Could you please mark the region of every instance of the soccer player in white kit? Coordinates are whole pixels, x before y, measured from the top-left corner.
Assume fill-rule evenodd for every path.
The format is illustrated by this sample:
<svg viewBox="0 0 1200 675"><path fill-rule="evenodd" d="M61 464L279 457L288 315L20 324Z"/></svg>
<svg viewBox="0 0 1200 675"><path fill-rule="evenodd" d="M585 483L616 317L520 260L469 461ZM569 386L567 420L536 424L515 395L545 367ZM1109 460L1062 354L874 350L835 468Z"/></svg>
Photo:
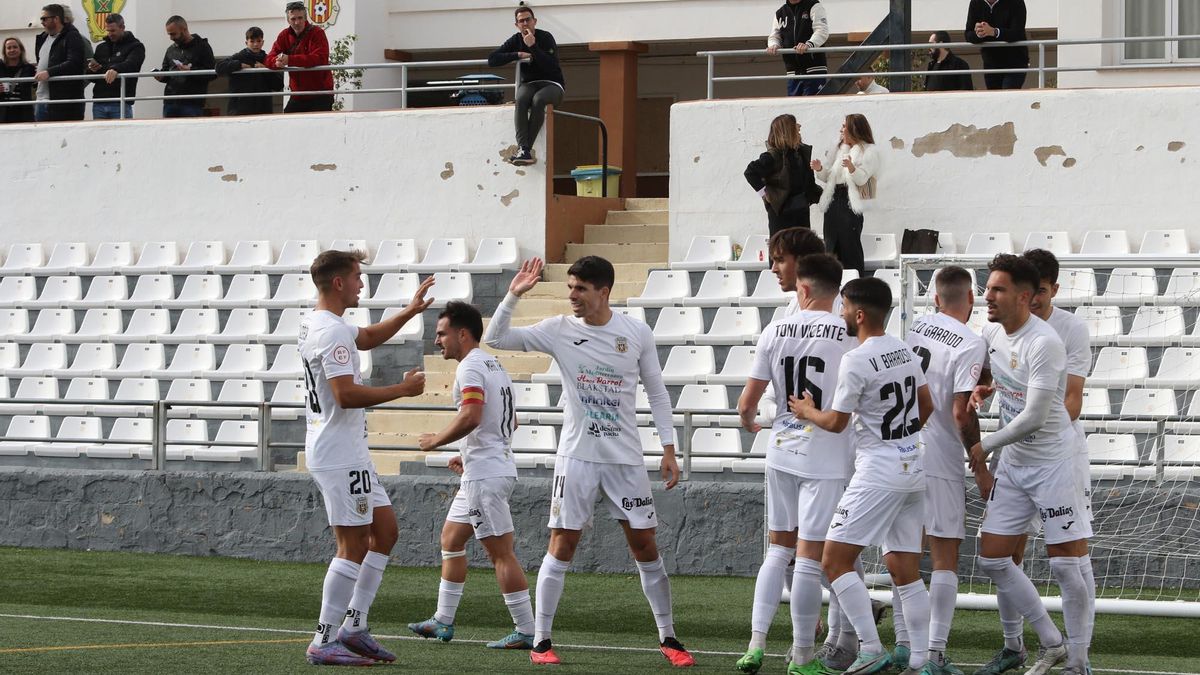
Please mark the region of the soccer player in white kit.
<svg viewBox="0 0 1200 675"><path fill-rule="evenodd" d="M359 328L343 320L345 309L357 306L362 284L360 265L366 256L360 251L328 251L318 254L309 271L319 294L315 308L301 322L297 339L307 390L305 450L308 470L319 487L338 548L325 577L318 629L307 651L308 662L319 665L369 665L377 661L395 661L395 655L381 646L368 632L367 615L379 587L391 551L398 537L397 521L388 495L379 481L368 451L365 408L402 397L419 396L424 390L425 375L418 368L408 372L401 383L376 388L361 383L359 352L383 344L431 304L424 296L433 284L433 276L422 283L407 306L384 322Z"/></svg>
<svg viewBox="0 0 1200 675"><path fill-rule="evenodd" d="M964 476L965 451L979 440L979 424L969 400L980 377L986 354L986 344L965 324L971 315L974 299L974 274L958 265L940 269L935 280L934 302L939 312L917 318L905 339L919 359L933 399L934 411L920 433L926 488L924 525L931 557L929 651L927 670L931 675L961 675L962 671L950 663L945 654L958 592L958 554L965 532L966 507ZM902 601L894 596L893 611L903 613Z"/></svg>
<svg viewBox="0 0 1200 675"><path fill-rule="evenodd" d="M513 551L513 519L508 505L518 474L511 450L511 437L517 425L512 381L496 357L478 347L484 330L480 310L469 304L453 300L439 315L435 331L435 346L440 347L444 358L459 361L454 384L454 398L459 412L441 432L421 434L418 444L425 452L464 438L460 456L450 460L449 469L462 476L460 487L453 500L441 534L442 571L436 613L426 621L407 625L420 636L449 642L453 638L455 617L468 571L465 546L472 535L480 541L493 564L500 591L516 628L510 635L487 644L490 649L532 649L533 613L525 574Z"/></svg>
<svg viewBox="0 0 1200 675"><path fill-rule="evenodd" d="M858 338L860 345L843 356L831 409L821 410L810 393L790 397L790 406L795 415L827 431L841 433L854 421L853 442L857 452L855 472L839 502L825 538L822 567L862 643L857 658L845 672L854 675L882 672L893 665L879 638L866 585L854 570L853 563L866 545L882 544L885 562L903 601L912 650L908 663L894 664L913 674L920 672L928 660L929 595L919 573L925 484L918 433L934 407L919 360L906 343L885 333L885 323L893 298L885 281L871 277L851 280L842 288L843 316L850 333Z"/></svg>
<svg viewBox="0 0 1200 675"><path fill-rule="evenodd" d="M655 541L657 518L636 424L636 387L640 375L664 449L660 470L669 490L678 483L679 469L675 456L670 400L662 376L652 332L644 322L612 312L608 299L616 276L611 262L595 256L585 256L569 267L567 284L573 315L548 318L531 327L511 328L511 315L520 297L538 283L544 263L536 257L523 263L484 333L484 343L498 349L547 352L560 366L566 402L563 429L555 464L551 503L549 549L538 572L534 645L530 660L535 664L559 664L551 642L552 625L566 575L584 527L590 523L597 496L602 494L611 515L619 520L634 558L658 628L660 652L676 667L694 666L694 660L675 636L669 580Z"/></svg>
<svg viewBox="0 0 1200 675"><path fill-rule="evenodd" d="M1001 253L990 264L986 297L989 323L984 329L992 386L980 385L975 398L984 399L994 391L999 395L1000 429L969 449L973 469L985 463L988 455L1001 449L980 532L978 563L996 585L998 597L1008 603L1036 629L1041 645L1037 660L1027 673L1043 675L1063 660L1069 661L1063 673L1084 675L1087 653L1074 645L1087 631L1083 628L1089 601L1078 559L1087 552L1086 539L1091 536L1091 524L1081 508L1075 456L1078 436L1064 405L1067 376L1066 352L1061 340L1051 326L1030 312L1030 303L1040 284L1039 271L1026 259ZM1035 587L1011 558L1035 514L1043 521L1051 569L1062 593L1064 620L1073 644L1068 646L1044 607ZM1005 637L1005 646L985 668L990 673L1024 665L1024 646L1020 636Z"/></svg>
<svg viewBox="0 0 1200 675"><path fill-rule="evenodd" d="M797 419L788 408L784 396L810 393L817 407L829 408L843 355L857 344L850 339L844 319L831 313L841 283L842 267L835 258L823 253L803 256L794 262L800 311L768 325L759 339L755 360L737 405L743 428L755 434L762 430L755 419L760 401L769 383L780 394L766 454L767 512L770 546L756 580L751 626L752 636L746 653L736 664L741 672L756 673L762 666L767 633L778 606L788 564L795 556L796 562L791 588L793 643L789 673L829 673L814 653L815 632L820 613L822 590L821 558L825 535L847 479L848 433L831 433Z"/></svg>

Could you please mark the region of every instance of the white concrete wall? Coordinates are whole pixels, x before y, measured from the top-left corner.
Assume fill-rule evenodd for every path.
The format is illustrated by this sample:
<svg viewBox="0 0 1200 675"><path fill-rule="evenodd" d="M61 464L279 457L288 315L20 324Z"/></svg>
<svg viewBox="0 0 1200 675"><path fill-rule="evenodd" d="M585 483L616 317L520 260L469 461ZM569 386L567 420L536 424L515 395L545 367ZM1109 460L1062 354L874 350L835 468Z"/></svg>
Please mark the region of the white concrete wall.
<svg viewBox="0 0 1200 675"><path fill-rule="evenodd" d="M0 143L10 160L0 164L4 208L0 220L0 246L20 242L178 241L183 251L191 240L312 239L366 238L372 246L386 238L415 238L422 250L431 238L516 236L525 255L542 254L544 247L545 195L544 164L519 169L501 161L512 135L511 107L189 120L149 120L0 126ZM544 136L534 151L544 157Z"/></svg>
<svg viewBox="0 0 1200 675"><path fill-rule="evenodd" d="M763 203L742 178L743 167L761 152L771 119L787 111L799 118L805 139L820 156L833 144L845 113L864 113L870 121L884 161L878 196L865 218L866 232L901 232L905 228L927 227L956 234L960 249L972 232L1009 231L1019 245L1030 230L1069 231L1076 247L1087 229L1129 228L1135 248L1145 228L1186 228L1193 244L1200 243L1200 193L1187 187L1200 182L1200 120L1193 111L1200 105L1200 87L1154 89L995 92L839 97L797 100L777 99L702 101L676 104L672 109L670 206L671 258L681 259L693 234L729 235L739 242L751 233L767 231ZM957 149L914 156L914 142L957 124L985 129L1013 124L1011 155L966 156L981 145L969 141L952 143ZM1063 154L1049 154L1043 167L1036 152L1051 153L1059 145ZM814 208L813 226L820 231L821 221ZM1005 153L1003 142L992 148Z"/></svg>

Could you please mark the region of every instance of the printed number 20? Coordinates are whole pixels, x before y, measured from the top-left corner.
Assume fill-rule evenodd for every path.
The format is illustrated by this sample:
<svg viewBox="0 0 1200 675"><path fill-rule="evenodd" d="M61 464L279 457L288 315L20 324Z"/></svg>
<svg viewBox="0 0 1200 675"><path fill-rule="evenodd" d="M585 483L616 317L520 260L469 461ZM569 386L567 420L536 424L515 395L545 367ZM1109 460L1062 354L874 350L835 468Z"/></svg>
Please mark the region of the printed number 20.
<svg viewBox="0 0 1200 675"><path fill-rule="evenodd" d="M351 480L349 488L349 493L353 495L362 494L371 494L371 475L369 470L352 470L348 472Z"/></svg>

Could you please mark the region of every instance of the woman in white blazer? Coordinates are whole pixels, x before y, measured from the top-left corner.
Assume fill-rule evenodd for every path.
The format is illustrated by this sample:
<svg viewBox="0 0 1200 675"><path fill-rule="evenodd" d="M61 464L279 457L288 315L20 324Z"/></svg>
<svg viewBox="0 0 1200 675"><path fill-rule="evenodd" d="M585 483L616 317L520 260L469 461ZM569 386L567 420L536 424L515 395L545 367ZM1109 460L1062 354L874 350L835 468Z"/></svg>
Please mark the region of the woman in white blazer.
<svg viewBox="0 0 1200 675"><path fill-rule="evenodd" d="M837 257L845 269L858 269L861 275L865 264L861 238L863 227L863 212L869 200L873 198L879 167L879 156L869 123L862 114L851 114L846 116L841 128L838 147L829 151L824 165L819 159L811 162L816 178L825 184L818 205L824 216L823 236L827 252Z"/></svg>

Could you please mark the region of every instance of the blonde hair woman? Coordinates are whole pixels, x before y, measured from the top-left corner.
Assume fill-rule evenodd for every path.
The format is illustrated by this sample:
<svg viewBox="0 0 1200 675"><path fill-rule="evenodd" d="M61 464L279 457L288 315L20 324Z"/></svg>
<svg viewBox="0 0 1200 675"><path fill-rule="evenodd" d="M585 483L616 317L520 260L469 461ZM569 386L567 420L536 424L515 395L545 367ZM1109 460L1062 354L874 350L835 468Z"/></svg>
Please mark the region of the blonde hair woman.
<svg viewBox="0 0 1200 675"><path fill-rule="evenodd" d="M766 143L767 149L759 158L749 163L744 173L747 182L762 197L768 216L769 233L773 235L780 230L791 227L810 227L809 208L816 195L816 184L810 164L812 153L811 146L803 144L800 133L800 126L793 114L778 115L772 122Z"/></svg>
<svg viewBox="0 0 1200 675"><path fill-rule="evenodd" d="M865 264L861 238L863 227L863 212L869 200L874 199L876 182L879 169L879 157L871 128L864 115L852 114L846 116L841 128L838 146L827 153L825 166L820 160L812 160L811 166L817 178L825 184L818 203L820 210L825 214L823 236L828 253L837 257L845 269L858 269L861 275Z"/></svg>

